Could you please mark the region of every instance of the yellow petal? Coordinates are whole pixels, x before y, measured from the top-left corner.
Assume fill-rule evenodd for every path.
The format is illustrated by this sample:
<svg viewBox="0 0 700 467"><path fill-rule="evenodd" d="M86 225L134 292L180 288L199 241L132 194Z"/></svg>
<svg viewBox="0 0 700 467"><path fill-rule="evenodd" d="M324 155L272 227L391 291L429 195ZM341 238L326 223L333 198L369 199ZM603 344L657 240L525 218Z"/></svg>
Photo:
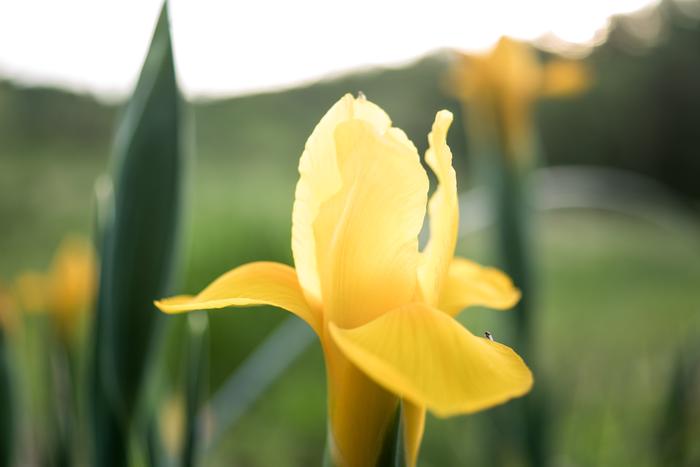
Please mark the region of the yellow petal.
<svg viewBox="0 0 700 467"><path fill-rule="evenodd" d="M445 78L443 85L447 93L462 101L466 101L474 97L474 90L472 57L459 51L455 51L452 65Z"/></svg>
<svg viewBox="0 0 700 467"><path fill-rule="evenodd" d="M478 57L480 78L482 85L490 87L497 98L506 101L518 101L529 102L535 99L542 80L542 70L534 49L527 44L507 37L502 37L488 55Z"/></svg>
<svg viewBox="0 0 700 467"><path fill-rule="evenodd" d="M477 131L476 137L490 138L492 132L497 131L506 153L510 157L518 157L529 150L532 143L531 127L532 123L531 106L537 97L541 89L543 78L542 68L532 47L526 44L503 36L496 45L488 54L473 56L469 61L469 70L460 74L466 78L467 83L462 86L470 90L460 95L468 95L470 107L476 115L469 124Z"/></svg>
<svg viewBox="0 0 700 467"><path fill-rule="evenodd" d="M428 179L415 148L400 131L378 132L376 128L364 121L355 119L339 124L336 130L336 150L342 182L342 189L322 205L314 226L322 288L324 308L330 320L342 327L354 327L369 321L384 312L411 300L416 290L416 275L419 259L417 236L422 226L427 199Z"/></svg>
<svg viewBox="0 0 700 467"><path fill-rule="evenodd" d="M215 309L233 306L272 305L289 311L306 321L318 334L321 327L321 318L320 311L308 305L302 292L294 269L284 264L269 262L254 262L236 268L219 277L196 296L177 296L154 302L161 311L168 313L179 313L200 310Z"/></svg>
<svg viewBox="0 0 700 467"><path fill-rule="evenodd" d="M437 177L438 186L429 203L430 226L430 239L423 253L424 262L418 271L418 275L424 300L432 306L437 306L441 289L454 253L457 237L459 219L456 180L456 175L452 165L452 154L446 140L449 127L452 123L453 117L449 111L444 110L437 113L431 132L428 137L430 147L426 153L426 161Z"/></svg>
<svg viewBox="0 0 700 467"><path fill-rule="evenodd" d="M544 72L542 90L542 94L547 97L559 97L573 95L583 92L590 86L591 80L590 70L586 66L581 63L576 61L559 59L549 61L544 68Z"/></svg>
<svg viewBox="0 0 700 467"><path fill-rule="evenodd" d="M396 396L377 384L350 362L337 347L330 337L322 338L328 381L328 410L329 450L334 465L340 467L363 467L376 465L387 435L395 416L399 401Z"/></svg>
<svg viewBox="0 0 700 467"><path fill-rule="evenodd" d="M511 348L484 338L476 337L445 313L420 303L414 303L394 310L359 328L345 330L329 323L331 335L347 358L381 385L400 396L426 408L441 417L473 412L491 407L527 393L533 384L532 374L519 356Z"/></svg>
<svg viewBox="0 0 700 467"><path fill-rule="evenodd" d="M42 313L47 312L46 306L47 304L47 279L45 275L34 271L22 272L15 280L14 291L19 306L22 311L32 313Z"/></svg>
<svg viewBox="0 0 700 467"><path fill-rule="evenodd" d="M48 306L56 319L63 336L67 336L76 331L82 313L89 311L94 297L97 280L97 270L95 257L93 249L89 241L81 237L68 237L61 244L54 257L48 279Z"/></svg>
<svg viewBox="0 0 700 467"><path fill-rule="evenodd" d="M403 433L406 459L406 465L409 467L415 467L417 460L420 446L424 432L426 411L423 406L419 406L407 400L403 400L403 417L404 429Z"/></svg>
<svg viewBox="0 0 700 467"><path fill-rule="evenodd" d="M521 294L506 274L495 268L483 267L476 263L463 258L454 258L450 265L447 280L440 296L439 309L444 311L453 316L469 306L482 306L502 310L510 309L519 301Z"/></svg>
<svg viewBox="0 0 700 467"><path fill-rule="evenodd" d="M292 247L295 265L300 282L308 301L321 303L321 289L317 266L316 247L313 229L313 224L318 214L321 204L341 189L341 179L336 160L336 149L334 135L337 125L345 121L356 118L367 122L379 131L383 131L390 127L390 119L379 107L362 97L356 99L347 94L332 107L321 120L308 139L299 163L300 176L296 189L292 218Z"/></svg>

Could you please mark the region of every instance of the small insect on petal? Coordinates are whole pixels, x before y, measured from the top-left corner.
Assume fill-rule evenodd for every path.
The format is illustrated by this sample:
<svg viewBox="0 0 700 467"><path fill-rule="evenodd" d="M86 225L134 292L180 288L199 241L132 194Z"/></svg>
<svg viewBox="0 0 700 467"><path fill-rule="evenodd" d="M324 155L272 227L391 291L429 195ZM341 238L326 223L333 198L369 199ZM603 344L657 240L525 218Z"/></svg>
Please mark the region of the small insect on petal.
<svg viewBox="0 0 700 467"><path fill-rule="evenodd" d="M494 341L493 335L490 332L486 331L485 333L484 331L484 336L491 341Z"/></svg>

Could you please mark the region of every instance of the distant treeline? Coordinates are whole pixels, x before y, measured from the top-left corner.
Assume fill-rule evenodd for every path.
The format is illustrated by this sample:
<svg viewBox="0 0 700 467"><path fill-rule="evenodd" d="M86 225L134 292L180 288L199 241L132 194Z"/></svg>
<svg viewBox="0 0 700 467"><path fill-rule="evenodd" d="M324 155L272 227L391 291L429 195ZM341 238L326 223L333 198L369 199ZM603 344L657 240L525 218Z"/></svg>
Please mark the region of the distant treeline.
<svg viewBox="0 0 700 467"><path fill-rule="evenodd" d="M596 164L632 170L654 177L697 206L700 190L697 179L700 172L700 18L681 13L676 1L664 1L653 18L641 23L629 18L615 18L609 40L585 59L593 71L594 83L590 91L578 97L541 102L536 109L546 164ZM381 69L348 75L285 91L195 103L197 138L200 157L254 157L262 152L291 160L297 160L305 138L321 113L343 93L362 91L387 110L423 151L427 143L424 136L431 123L433 110L448 108L462 121L459 106L445 90L445 74L449 64L449 52L438 52L404 68ZM93 147L103 149L110 139L117 108L90 97L53 89L24 87L8 82L0 82L0 157L24 154L23 147L57 144L63 141L84 149L86 158ZM450 133L450 142L459 165L465 165L468 153L462 126L458 122Z"/></svg>

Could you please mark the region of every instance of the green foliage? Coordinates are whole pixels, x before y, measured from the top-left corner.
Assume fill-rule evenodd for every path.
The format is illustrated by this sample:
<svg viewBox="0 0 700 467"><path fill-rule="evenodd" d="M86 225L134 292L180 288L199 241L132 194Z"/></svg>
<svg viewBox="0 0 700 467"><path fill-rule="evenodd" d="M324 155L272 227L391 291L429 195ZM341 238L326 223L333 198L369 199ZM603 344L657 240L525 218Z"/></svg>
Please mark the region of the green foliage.
<svg viewBox="0 0 700 467"><path fill-rule="evenodd" d="M147 427L150 414L146 406L136 413L150 364L156 357L164 317L154 307L153 300L168 294L175 264L183 182L186 168L183 122L183 103L176 84L168 21L167 7L163 7L137 86L121 118L114 146L113 193L105 215L99 245L101 256L100 283L94 333L93 399L94 465L125 465L130 435L137 416Z"/></svg>
<svg viewBox="0 0 700 467"><path fill-rule="evenodd" d="M659 423L659 428L656 440L658 465L666 467L689 467L700 463L700 451L697 447L697 438L700 433L700 424L697 419L700 414L700 346L696 344L683 347L678 354L671 378L666 402L663 406Z"/></svg>
<svg viewBox="0 0 700 467"><path fill-rule="evenodd" d="M0 467L5 467L9 466L12 458L14 439L14 408L11 393L9 365L6 344L6 339L1 328L0 330L0 415L0 446Z"/></svg>
<svg viewBox="0 0 700 467"><path fill-rule="evenodd" d="M181 467L192 467L198 464L201 448L200 444L204 434L198 419L198 413L206 395L209 356L208 349L209 340L208 319L205 314L195 315L187 316L187 342L185 394L185 423L184 446L181 459Z"/></svg>
<svg viewBox="0 0 700 467"><path fill-rule="evenodd" d="M403 409L401 404L397 409L393 420L386 435L380 456L376 467L406 467L404 440L403 433L404 426L403 423Z"/></svg>

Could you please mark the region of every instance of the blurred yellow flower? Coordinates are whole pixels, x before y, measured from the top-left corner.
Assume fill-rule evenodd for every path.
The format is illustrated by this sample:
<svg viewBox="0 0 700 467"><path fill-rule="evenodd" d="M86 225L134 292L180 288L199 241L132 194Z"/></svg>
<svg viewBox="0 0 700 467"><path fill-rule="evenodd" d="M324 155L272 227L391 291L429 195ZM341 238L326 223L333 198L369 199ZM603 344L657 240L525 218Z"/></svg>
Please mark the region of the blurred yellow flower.
<svg viewBox="0 0 700 467"><path fill-rule="evenodd" d="M454 256L458 222L456 179L446 135L453 118L447 110L437 113L425 159L440 183L428 204L428 178L414 145L400 129L392 127L387 113L363 97L345 96L326 113L309 138L299 164L300 174L292 216L292 247L296 269L283 264L267 262L250 263L227 272L195 296L179 296L155 302L162 311L173 313L226 307L268 304L283 308L305 320L316 331L324 351L328 379L330 452L336 466L374 466L400 400L404 402L404 437L408 464L414 466L422 434L426 408L440 417L479 411L529 392L533 375L517 354L501 343L473 335L453 318L463 308L472 304L507 310L519 300L519 292L503 273ZM426 216L426 203L429 211L431 235L427 248L419 252L418 236Z"/></svg>
<svg viewBox="0 0 700 467"><path fill-rule="evenodd" d="M90 309L95 292L97 272L94 253L91 244L84 238L70 235L60 244L47 274L31 271L20 274L15 283L15 293L22 311L30 313L50 313L62 338L70 339L78 327L83 314Z"/></svg>
<svg viewBox="0 0 700 467"><path fill-rule="evenodd" d="M15 280L14 292L21 310L28 313L42 313L46 311L46 277L41 273L34 271L25 271L18 276Z"/></svg>
<svg viewBox="0 0 700 467"><path fill-rule="evenodd" d="M97 269L94 251L90 242L86 238L71 236L63 240L54 257L47 279L47 303L48 311L52 313L59 328L59 332L65 337L70 336L78 327L85 312L89 311L93 304L96 288Z"/></svg>
<svg viewBox="0 0 700 467"><path fill-rule="evenodd" d="M450 81L453 93L467 106L472 106L475 112L474 125L478 125L477 134L483 135L496 129L504 143L506 152L511 155L519 153L521 148L527 148L531 143L532 105L538 97L558 97L579 93L588 88L591 80L589 71L582 63L569 60L551 60L544 67L540 63L533 48L526 44L503 36L489 53L480 55L469 55L460 53Z"/></svg>
<svg viewBox="0 0 700 467"><path fill-rule="evenodd" d="M4 332L9 335L13 335L19 326L19 322L17 314L17 307L14 299L9 290L8 290L0 283L0 332Z"/></svg>
<svg viewBox="0 0 700 467"><path fill-rule="evenodd" d="M543 71L542 95L546 97L558 97L574 95L584 92L590 85L591 79L589 70L578 61L559 59L557 60L552 60L545 64Z"/></svg>
<svg viewBox="0 0 700 467"><path fill-rule="evenodd" d="M166 398L160 411L158 419L160 430L162 444L165 451L170 457L175 458L181 453L185 432L185 403L184 396L180 393L174 393Z"/></svg>

